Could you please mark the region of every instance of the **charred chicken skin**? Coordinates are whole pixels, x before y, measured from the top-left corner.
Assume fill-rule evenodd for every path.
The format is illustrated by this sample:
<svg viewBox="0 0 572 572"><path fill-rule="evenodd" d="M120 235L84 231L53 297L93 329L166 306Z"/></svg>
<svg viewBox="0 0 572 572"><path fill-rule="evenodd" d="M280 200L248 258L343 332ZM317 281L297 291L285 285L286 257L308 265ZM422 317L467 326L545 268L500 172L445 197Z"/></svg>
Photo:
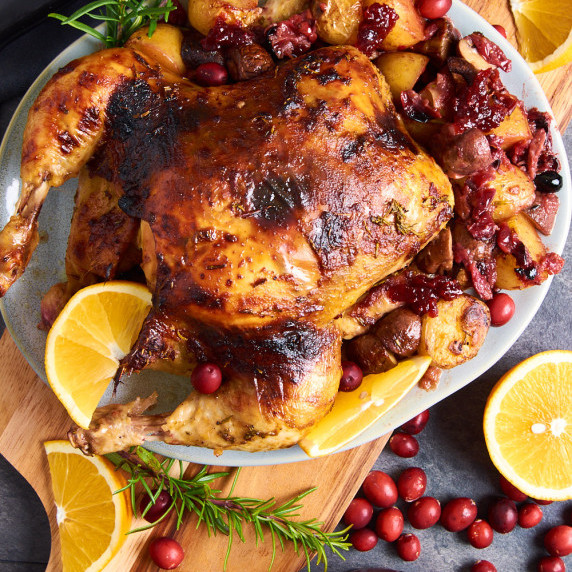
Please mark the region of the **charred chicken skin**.
<svg viewBox="0 0 572 572"><path fill-rule="evenodd" d="M73 429L69 439L87 453L107 453L155 438L177 444L256 451L292 446L331 408L339 383L344 313L385 277L405 266L442 229L452 215L453 195L449 180L435 162L410 138L394 108L387 85L367 57L352 47L324 47L281 65L259 77L236 84L206 88L192 84L155 52L124 48L101 51L68 64L47 84L31 110L24 140L22 172L23 192L15 214L0 235L0 287L3 294L23 271L37 242L37 216L49 188L79 174L79 188L67 255L68 285L55 287L63 301L84 284L107 278L140 263L153 296L153 307L132 350L121 363L117 378L150 367L188 372L196 362L213 361L221 366L224 381L217 393L205 395L194 392L170 415L142 415L152 398L127 405L110 405L97 411L89 430Z"/></svg>

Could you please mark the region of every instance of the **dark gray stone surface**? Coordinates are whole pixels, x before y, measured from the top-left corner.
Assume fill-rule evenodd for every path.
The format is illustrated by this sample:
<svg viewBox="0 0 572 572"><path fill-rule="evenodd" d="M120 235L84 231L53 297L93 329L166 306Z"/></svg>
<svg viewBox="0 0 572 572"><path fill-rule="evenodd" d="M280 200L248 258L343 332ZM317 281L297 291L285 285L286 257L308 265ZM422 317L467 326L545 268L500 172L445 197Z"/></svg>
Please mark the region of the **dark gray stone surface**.
<svg viewBox="0 0 572 572"><path fill-rule="evenodd" d="M530 325L508 353L489 371L462 390L432 408L430 421L425 431L419 435L420 453L414 459L399 459L387 449L382 453L374 466L396 477L407 466L421 466L428 475L428 494L444 502L456 496L470 496L477 501L480 515L484 515L491 498L500 493L497 474L487 454L481 427L484 405L489 391L501 375L516 363L537 352L550 349L572 349L572 264L567 264L561 274L556 277L540 310ZM536 571L535 563L543 553L541 538L546 529L567 519L572 525L572 502L544 506L545 519L538 527L528 530L517 528L508 535L497 535L491 547L478 551L467 544L464 533L449 533L439 526L423 531L415 531L406 525L407 530L418 533L421 543L421 557L414 563L405 563L397 557L393 546L380 542L371 552L349 551L345 562L331 556L329 570L333 572L345 572L362 567L391 567L398 571L429 572L469 571L472 563L480 558L492 561L500 572ZM0 572L39 572L44 569L49 555L49 525L41 503L29 484L0 456ZM4 130L21 94L21 86L27 85L61 48L71 41L74 34L53 25L43 25L34 35L43 38L44 44L30 42L30 36L24 36L0 52L0 67L4 76L17 74L17 81L0 82L0 134ZM572 240L568 238L564 257L572 261ZM572 152L572 130L566 138L566 148ZM24 57L33 64L17 70ZM322 570L321 566L312 566L312 570ZM571 555L567 564L572 565Z"/></svg>

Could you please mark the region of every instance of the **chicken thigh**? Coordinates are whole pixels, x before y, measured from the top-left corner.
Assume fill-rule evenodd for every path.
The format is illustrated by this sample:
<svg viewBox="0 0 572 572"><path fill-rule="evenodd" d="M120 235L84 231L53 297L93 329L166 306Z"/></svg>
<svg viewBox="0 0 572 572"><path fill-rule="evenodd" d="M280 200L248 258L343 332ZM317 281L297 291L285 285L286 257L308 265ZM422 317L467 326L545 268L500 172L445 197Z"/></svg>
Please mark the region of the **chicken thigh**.
<svg viewBox="0 0 572 572"><path fill-rule="evenodd" d="M68 248L68 273L76 282L101 277L107 267L113 276L137 234L142 267L153 296L153 307L132 350L121 363L116 380L125 374L178 361L190 369L195 362L211 361L220 365L224 383L214 395L194 393L170 415L141 415L152 399L126 405L111 405L96 412L89 430L74 428L69 439L87 453L104 453L153 439L219 449L264 450L294 445L331 407L339 384L342 333L335 320L385 277L405 266L443 227L452 215L453 196L449 181L437 164L411 140L394 108L387 85L372 63L353 47L325 47L288 62L254 80L218 87L201 87L174 73L146 52L128 48L105 50L70 63L49 82L32 108L25 134L22 170L23 194L15 214L0 235L0 282L2 294L23 271L37 241L37 215L48 188L82 172L82 185L93 190L92 205L74 224ZM118 238L78 250L85 237L81 225ZM106 196L117 217L103 216L97 189ZM77 281L79 267L90 270Z"/></svg>

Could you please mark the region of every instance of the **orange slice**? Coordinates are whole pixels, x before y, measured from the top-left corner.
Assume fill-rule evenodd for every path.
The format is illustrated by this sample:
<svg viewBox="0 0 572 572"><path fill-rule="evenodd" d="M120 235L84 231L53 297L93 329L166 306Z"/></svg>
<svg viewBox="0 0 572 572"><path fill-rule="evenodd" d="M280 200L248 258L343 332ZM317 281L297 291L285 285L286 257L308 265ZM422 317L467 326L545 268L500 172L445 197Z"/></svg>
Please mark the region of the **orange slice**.
<svg viewBox="0 0 572 572"><path fill-rule="evenodd" d="M132 514L128 494L124 491L117 494L112 494L127 484L122 474L116 471L114 465L102 456L85 457L78 449L73 448L69 442L61 440L44 442L49 465L55 502L57 509L56 517L60 533L63 572L96 572L104 569L123 544L131 524Z"/></svg>
<svg viewBox="0 0 572 572"><path fill-rule="evenodd" d="M88 286L76 293L68 302L54 323L47 337L45 356L46 375L53 391L66 408L70 416L80 427L88 428L93 413L117 369L120 360L127 354L137 338L143 322L151 306L151 294L145 286L137 283L117 281Z"/></svg>
<svg viewBox="0 0 572 572"><path fill-rule="evenodd" d="M431 363L431 357L414 357L399 363L397 366L386 372L366 376L359 388L351 392L338 392L332 410L312 428L310 432L299 442L299 446L311 457L322 456L336 451L351 441L376 422L402 399L419 381Z"/></svg>
<svg viewBox="0 0 572 572"><path fill-rule="evenodd" d="M492 390L486 405L484 417L484 431L487 447L492 461L504 477L520 490L531 497L546 500L563 500L572 498L572 351L555 350L537 354L517 365L501 378Z"/></svg>
<svg viewBox="0 0 572 572"><path fill-rule="evenodd" d="M572 61L572 7L569 0L509 0L516 24L520 51L535 73L541 73L555 69Z"/></svg>

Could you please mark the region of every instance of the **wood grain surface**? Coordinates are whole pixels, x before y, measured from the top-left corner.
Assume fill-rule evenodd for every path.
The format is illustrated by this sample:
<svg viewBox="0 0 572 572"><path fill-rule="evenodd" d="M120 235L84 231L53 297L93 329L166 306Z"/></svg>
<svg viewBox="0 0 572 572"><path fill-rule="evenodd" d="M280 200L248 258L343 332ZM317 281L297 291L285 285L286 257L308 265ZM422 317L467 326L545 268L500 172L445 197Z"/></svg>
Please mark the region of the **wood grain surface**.
<svg viewBox="0 0 572 572"><path fill-rule="evenodd" d="M0 341L0 451L35 488L48 513L52 535L52 547L48 571L61 571L59 540L47 461L43 447L43 441L64 438L71 422L65 410L51 391L33 372L6 331ZM305 499L301 517L316 517L325 522L325 530L333 530L357 489L384 446L387 438L382 438L363 446L325 458L288 465L243 468L235 492L240 495L262 498L276 497L277 501L284 500L311 487L318 486L318 490ZM186 560L178 570L185 572L222 572L227 539L221 535L208 539L203 527L197 531L193 522L188 522L179 531L175 531L173 521L167 521L152 531L131 535L119 553L109 565L106 570L142 572L158 570L146 556L146 547L151 536L168 535L177 539L185 548ZM572 117L572 104L569 97L572 87L572 64L549 73L541 74L538 78L550 101L558 124L563 131ZM234 542L227 570L231 572L255 572L267 570L271 552L271 542L255 545L251 534L247 534L246 543ZM482 0L469 0L466 4L481 13L490 23L504 25L512 42L516 46L513 21L507 3ZM305 561L289 547L285 553L278 551L273 572L296 572ZM233 472L231 468L231 474L221 486L225 490L229 489ZM186 469L190 474L198 467L191 465Z"/></svg>

